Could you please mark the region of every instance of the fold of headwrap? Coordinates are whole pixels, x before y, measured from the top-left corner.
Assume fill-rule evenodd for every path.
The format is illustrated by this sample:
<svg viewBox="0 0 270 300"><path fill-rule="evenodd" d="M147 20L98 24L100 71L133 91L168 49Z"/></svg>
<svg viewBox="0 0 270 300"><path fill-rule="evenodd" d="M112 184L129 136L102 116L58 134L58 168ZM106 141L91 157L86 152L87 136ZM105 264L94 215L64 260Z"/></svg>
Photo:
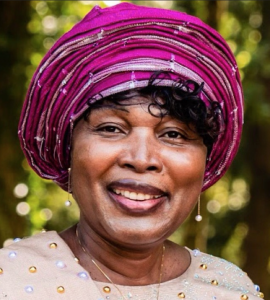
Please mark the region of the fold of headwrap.
<svg viewBox="0 0 270 300"><path fill-rule="evenodd" d="M19 136L22 148L31 166L41 177L53 180L66 190L68 170L70 163L71 137L74 123L92 103L106 96L134 88L147 86L153 72L160 71L170 72L170 78L162 80L161 85L171 86L179 79L190 79L200 84L204 81L204 91L201 97L206 104L210 101L218 101L222 107L225 123L224 131L220 134L207 161L203 187L203 191L216 182L227 170L238 149L243 124L243 97L239 74L234 57L224 39L214 30L197 18L182 12L138 6L128 3L122 3L113 7L102 9L96 5L85 18L60 38L44 57L31 81L21 115L19 127Z"/></svg>

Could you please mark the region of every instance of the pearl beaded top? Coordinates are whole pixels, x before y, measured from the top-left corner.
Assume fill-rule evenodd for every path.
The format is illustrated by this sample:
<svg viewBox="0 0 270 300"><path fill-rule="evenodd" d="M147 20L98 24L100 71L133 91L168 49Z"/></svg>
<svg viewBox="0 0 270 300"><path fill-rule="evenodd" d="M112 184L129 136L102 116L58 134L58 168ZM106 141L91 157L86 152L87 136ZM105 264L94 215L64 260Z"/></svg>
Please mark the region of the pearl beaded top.
<svg viewBox="0 0 270 300"><path fill-rule="evenodd" d="M57 300L121 300L122 298L114 287L108 283L100 282L94 282L87 271L80 265L71 250L56 232L51 231L43 233L15 242L9 246L0 250L0 299L15 300L26 300L31 299L46 300L50 299ZM203 253L198 250L188 250L191 256L191 264L184 274L169 281L161 283L159 300L177 300L181 299L192 300L258 300L264 297L258 286L253 283L243 271L233 264L225 260ZM118 286L128 300L149 300L156 299L157 284L143 286Z"/></svg>

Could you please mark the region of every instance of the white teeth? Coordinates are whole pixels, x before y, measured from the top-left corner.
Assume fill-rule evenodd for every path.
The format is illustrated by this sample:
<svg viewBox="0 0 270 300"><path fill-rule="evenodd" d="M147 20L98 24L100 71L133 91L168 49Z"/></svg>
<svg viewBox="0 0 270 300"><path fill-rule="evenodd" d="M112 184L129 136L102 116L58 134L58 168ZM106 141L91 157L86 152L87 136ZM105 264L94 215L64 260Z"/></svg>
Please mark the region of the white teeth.
<svg viewBox="0 0 270 300"><path fill-rule="evenodd" d="M127 198L130 198L130 192L128 191L122 191L124 192L120 191L121 194Z"/></svg>
<svg viewBox="0 0 270 300"><path fill-rule="evenodd" d="M132 200L143 200L156 199L162 196L160 195L154 195L139 193L126 191L117 189L113 189L114 193L121 195Z"/></svg>
<svg viewBox="0 0 270 300"><path fill-rule="evenodd" d="M135 200L137 200L137 193L133 192L130 192L129 198Z"/></svg>
<svg viewBox="0 0 270 300"><path fill-rule="evenodd" d="M145 195L141 193L138 193L137 196L137 200L144 200L145 198L144 197Z"/></svg>

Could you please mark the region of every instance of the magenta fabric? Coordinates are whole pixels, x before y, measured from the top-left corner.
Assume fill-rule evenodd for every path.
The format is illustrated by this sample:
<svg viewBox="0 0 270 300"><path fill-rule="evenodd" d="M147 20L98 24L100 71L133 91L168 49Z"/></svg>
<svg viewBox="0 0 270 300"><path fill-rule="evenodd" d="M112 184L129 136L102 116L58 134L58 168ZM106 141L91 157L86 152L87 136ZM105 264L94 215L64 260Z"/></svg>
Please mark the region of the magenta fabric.
<svg viewBox="0 0 270 300"><path fill-rule="evenodd" d="M102 9L96 5L85 18L59 39L45 56L31 81L22 111L18 132L22 148L31 166L41 177L53 180L67 191L68 170L70 163L71 137L74 123L93 102L112 94L133 88L146 86L151 75L156 71L170 71L171 78L163 81L162 85L170 86L178 79L191 79L199 83L204 82L204 91L200 97L207 105L208 99L220 102L225 119L224 131L215 143L207 162L202 191L211 186L226 172L236 153L239 145L243 120L243 96L239 73L234 57L224 39L214 30L197 18L182 12L138 6L128 3L122 3L113 7Z"/></svg>

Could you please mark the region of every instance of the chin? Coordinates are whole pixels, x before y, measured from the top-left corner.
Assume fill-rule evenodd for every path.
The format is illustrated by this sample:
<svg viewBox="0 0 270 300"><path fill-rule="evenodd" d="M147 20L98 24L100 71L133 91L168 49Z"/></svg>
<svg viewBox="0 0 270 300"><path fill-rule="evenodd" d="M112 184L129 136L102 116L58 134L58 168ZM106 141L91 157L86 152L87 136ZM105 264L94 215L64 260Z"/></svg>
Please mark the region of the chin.
<svg viewBox="0 0 270 300"><path fill-rule="evenodd" d="M161 243L165 240L176 230L178 226L173 227L165 222L160 222L160 220L148 218L136 218L135 220L129 217L128 219L124 220L120 220L114 219L107 223L107 231L106 229L107 236L110 242L114 244L121 244L122 247L132 248L133 249L137 247L140 248L143 246L157 244L157 245Z"/></svg>

